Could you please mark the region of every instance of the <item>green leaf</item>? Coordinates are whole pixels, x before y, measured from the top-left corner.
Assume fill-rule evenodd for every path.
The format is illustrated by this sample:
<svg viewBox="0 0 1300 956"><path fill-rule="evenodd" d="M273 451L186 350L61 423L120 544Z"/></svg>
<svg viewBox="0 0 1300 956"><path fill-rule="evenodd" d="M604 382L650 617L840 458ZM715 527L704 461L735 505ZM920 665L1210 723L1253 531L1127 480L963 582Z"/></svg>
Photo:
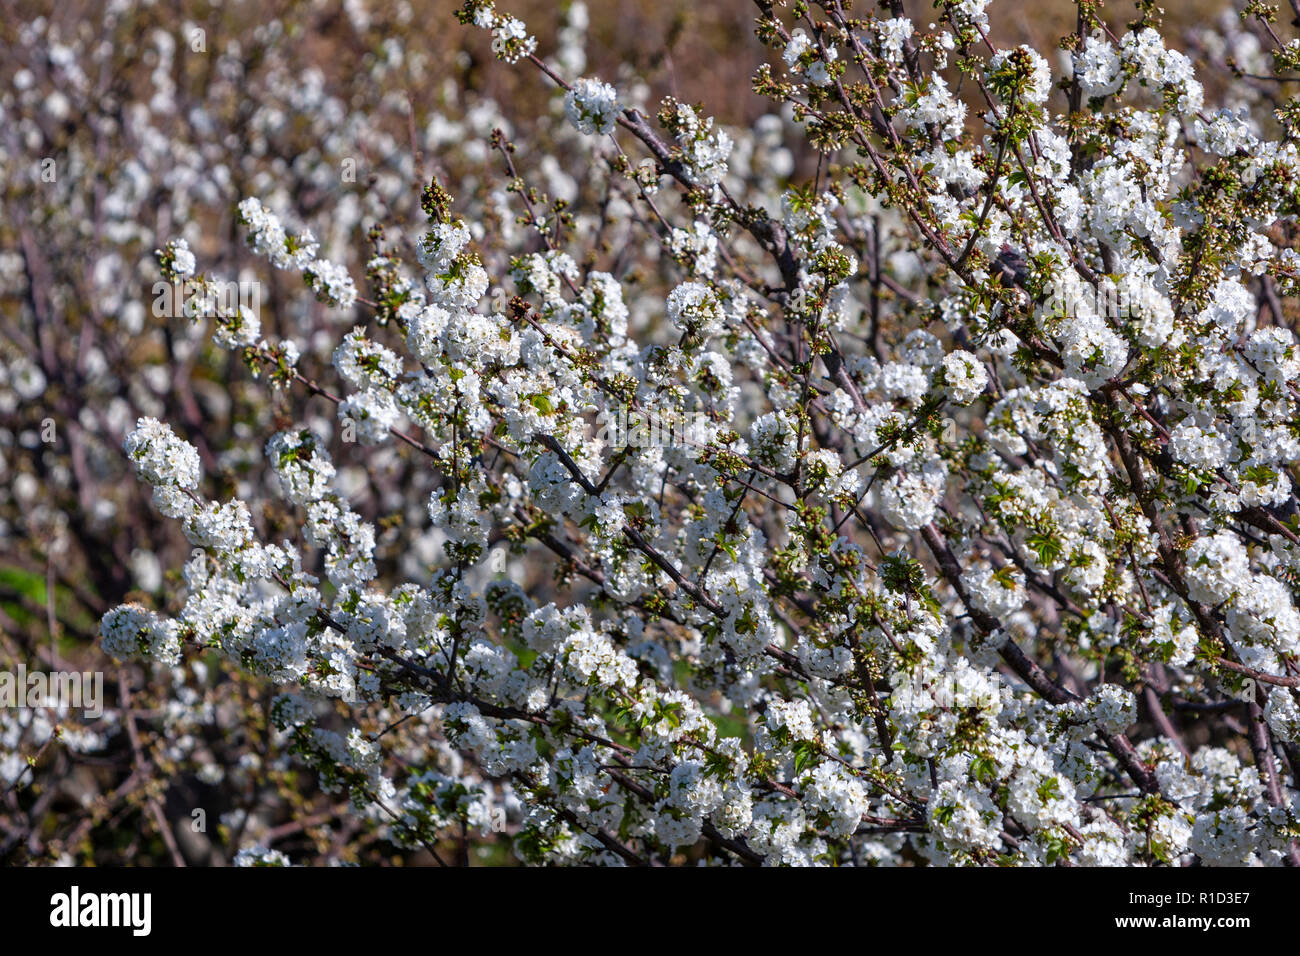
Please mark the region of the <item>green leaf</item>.
<svg viewBox="0 0 1300 956"><path fill-rule="evenodd" d="M816 750L815 745L807 741L802 741L794 748L794 772L796 776L800 775L813 761L816 755Z"/></svg>

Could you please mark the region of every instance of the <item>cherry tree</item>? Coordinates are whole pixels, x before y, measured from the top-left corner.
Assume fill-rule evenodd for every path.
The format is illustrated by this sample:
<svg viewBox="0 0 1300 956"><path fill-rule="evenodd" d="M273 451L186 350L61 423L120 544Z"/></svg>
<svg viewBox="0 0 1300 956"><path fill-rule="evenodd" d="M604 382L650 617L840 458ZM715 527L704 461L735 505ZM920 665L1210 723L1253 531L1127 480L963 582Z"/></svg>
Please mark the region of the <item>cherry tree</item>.
<svg viewBox="0 0 1300 956"><path fill-rule="evenodd" d="M756 3L757 35L772 55L752 72L772 119L742 133L676 98L646 106L627 77L583 77L579 58L549 56L521 19L485 0L468 0L456 15L466 29L488 31L496 58L550 88L570 128L553 133L584 187L568 199L538 185L546 158L498 126L479 145L508 178L490 194L448 176L417 183L422 223L370 220L362 276L331 256L289 203L243 196L235 220L263 274L285 274L330 321L307 337L220 297L226 276L179 236L157 249L158 273L282 412L238 437L270 472L233 490L212 488L201 452L158 415L141 415L122 446L161 515L176 522L193 548L175 609L126 602L102 616L103 650L169 668L211 651L276 689L270 712L279 744L390 839L443 860L446 833L506 828L525 863L896 864L1299 864L1300 652L1296 297L1297 109L1246 80L1300 69L1300 43L1277 36L1270 7L1251 2L1235 25L1197 40L1205 62L1231 61L1241 74L1217 109L1148 1L1118 30L1088 1L1058 52L995 44L986 0L938 0L931 21L908 18L902 3ZM402 467L379 521L363 513L364 481ZM817 153L815 173L801 180L780 153L786 135ZM240 862L288 863L284 854L252 846ZM307 367L321 334L329 336L329 369Z"/></svg>

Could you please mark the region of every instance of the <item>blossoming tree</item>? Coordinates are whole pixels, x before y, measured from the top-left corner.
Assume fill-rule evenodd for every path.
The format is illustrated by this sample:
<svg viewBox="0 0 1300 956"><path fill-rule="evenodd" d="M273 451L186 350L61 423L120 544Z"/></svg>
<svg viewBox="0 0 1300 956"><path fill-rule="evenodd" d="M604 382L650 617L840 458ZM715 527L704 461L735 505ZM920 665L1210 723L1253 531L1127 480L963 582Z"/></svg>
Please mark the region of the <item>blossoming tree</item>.
<svg viewBox="0 0 1300 956"><path fill-rule="evenodd" d="M529 863L899 864L1300 864L1300 526L1293 480L1299 458L1296 223L1300 169L1296 104L1238 90L1230 110L1207 105L1188 56L1166 45L1153 4L1117 31L1085 0L1054 69L1045 52L993 44L985 0L938 0L932 24L907 17L902 3L757 3L757 35L773 53L752 84L821 156L808 181L734 175L738 140L698 106L666 98L654 116L629 104L610 80L565 74L518 19L483 0L467 0L458 19L490 33L496 57L552 86L583 146L581 176L619 201L617 241L598 218L532 186L534 156L500 131L487 143L509 178L500 217L466 212L450 179L423 184L419 235L373 223L364 278L322 256L315 237L254 197L238 204L238 224L265 268L296 275L336 321L329 376L302 369L303 340L263 335L258 314L215 301L221 281L181 239L159 249L160 270L285 409L326 402L336 418L315 429L293 418L255 437L275 481L210 499L199 452L161 420L142 416L124 444L139 477L193 545L177 614L125 603L102 617L104 650L169 665L211 649L277 687L272 720L294 755L397 841L438 855L441 836L460 827L509 828L515 853ZM382 556L384 534L340 480L339 458L410 465L402 522L423 522L440 550L414 571ZM1276 45L1257 57L1284 79L1300 67L1300 46L1276 36L1269 8L1253 2L1242 16ZM629 441L627 423L687 422L668 442ZM641 256L672 276L663 295L639 272Z"/></svg>

